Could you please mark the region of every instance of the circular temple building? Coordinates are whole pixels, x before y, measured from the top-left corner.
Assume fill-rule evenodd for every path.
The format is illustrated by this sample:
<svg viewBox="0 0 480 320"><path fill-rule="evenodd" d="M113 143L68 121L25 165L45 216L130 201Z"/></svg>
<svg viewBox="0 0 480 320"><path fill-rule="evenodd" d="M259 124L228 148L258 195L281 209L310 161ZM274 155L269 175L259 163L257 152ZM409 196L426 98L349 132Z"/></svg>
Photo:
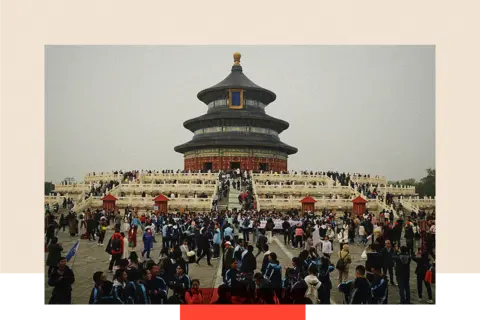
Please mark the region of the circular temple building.
<svg viewBox="0 0 480 320"><path fill-rule="evenodd" d="M198 93L197 98L208 106L207 114L184 122L184 127L194 133L193 140L174 148L175 151L184 154L184 170L226 170L239 168L243 170L282 171L287 171L287 164L288 156L297 153L297 149L280 141L279 135L289 127L289 123L266 114L265 108L276 99L275 93L261 87L252 82L243 72L240 62L240 53L234 53L234 64L229 75L219 83Z"/></svg>

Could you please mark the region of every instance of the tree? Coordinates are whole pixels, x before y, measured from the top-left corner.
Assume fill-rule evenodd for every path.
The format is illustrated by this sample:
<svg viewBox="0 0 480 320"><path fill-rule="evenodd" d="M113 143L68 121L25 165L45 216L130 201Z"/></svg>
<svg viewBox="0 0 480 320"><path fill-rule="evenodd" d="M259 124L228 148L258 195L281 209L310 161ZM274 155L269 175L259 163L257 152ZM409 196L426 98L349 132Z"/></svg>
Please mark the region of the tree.
<svg viewBox="0 0 480 320"><path fill-rule="evenodd" d="M417 189L417 193L418 193L420 197L428 196L431 197L435 197L435 180L436 180L435 176L436 170L431 168L426 170L427 172L427 176L421 179L418 185Z"/></svg>
<svg viewBox="0 0 480 320"><path fill-rule="evenodd" d="M50 194L54 189L54 184L51 182L45 182L44 185L45 190L44 188L45 195L46 195Z"/></svg>
<svg viewBox="0 0 480 320"><path fill-rule="evenodd" d="M418 181L412 178L398 181L389 181L388 184L396 185L400 185L415 186L416 193L421 197L427 196L434 197L435 195L435 169L430 168L426 170L427 176Z"/></svg>

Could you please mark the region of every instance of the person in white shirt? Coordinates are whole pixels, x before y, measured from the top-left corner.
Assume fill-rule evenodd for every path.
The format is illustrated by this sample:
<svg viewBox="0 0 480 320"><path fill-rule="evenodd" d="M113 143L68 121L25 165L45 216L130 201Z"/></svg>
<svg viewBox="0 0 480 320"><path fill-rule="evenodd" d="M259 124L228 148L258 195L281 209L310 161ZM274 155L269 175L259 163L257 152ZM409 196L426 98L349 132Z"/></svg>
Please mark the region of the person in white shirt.
<svg viewBox="0 0 480 320"><path fill-rule="evenodd" d="M326 257L330 257L330 256L333 252L332 244L329 240L329 237L327 236L325 236L325 238L322 242L322 252Z"/></svg>
<svg viewBox="0 0 480 320"><path fill-rule="evenodd" d="M348 244L348 229L342 228L342 229L338 235L338 239L340 244L340 250L342 250L344 244Z"/></svg>

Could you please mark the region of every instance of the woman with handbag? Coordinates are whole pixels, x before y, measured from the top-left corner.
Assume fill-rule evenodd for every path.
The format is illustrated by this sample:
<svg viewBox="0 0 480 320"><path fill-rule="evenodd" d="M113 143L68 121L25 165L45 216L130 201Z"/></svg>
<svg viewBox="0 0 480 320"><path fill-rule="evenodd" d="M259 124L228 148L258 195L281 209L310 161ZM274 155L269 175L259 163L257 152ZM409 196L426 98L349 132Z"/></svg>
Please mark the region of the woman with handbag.
<svg viewBox="0 0 480 320"><path fill-rule="evenodd" d="M433 296L431 287L432 277L432 267L430 262L429 255L427 252L422 253L419 251L416 256L411 259L417 264L415 272L417 276L417 288L419 300L422 301L422 297L423 285L425 285L427 292L428 298L427 303L432 304L433 302Z"/></svg>

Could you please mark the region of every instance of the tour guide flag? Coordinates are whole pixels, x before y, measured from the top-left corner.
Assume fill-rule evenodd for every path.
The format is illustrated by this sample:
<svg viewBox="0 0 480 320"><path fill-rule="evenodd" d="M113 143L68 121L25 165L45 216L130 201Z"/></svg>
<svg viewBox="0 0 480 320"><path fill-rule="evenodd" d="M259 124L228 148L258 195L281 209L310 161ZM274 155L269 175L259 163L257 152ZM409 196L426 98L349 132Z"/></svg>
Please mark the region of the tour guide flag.
<svg viewBox="0 0 480 320"><path fill-rule="evenodd" d="M75 256L78 250L79 245L80 241L81 240L77 240L70 250L68 252L66 256L65 257L68 263L74 256Z"/></svg>

